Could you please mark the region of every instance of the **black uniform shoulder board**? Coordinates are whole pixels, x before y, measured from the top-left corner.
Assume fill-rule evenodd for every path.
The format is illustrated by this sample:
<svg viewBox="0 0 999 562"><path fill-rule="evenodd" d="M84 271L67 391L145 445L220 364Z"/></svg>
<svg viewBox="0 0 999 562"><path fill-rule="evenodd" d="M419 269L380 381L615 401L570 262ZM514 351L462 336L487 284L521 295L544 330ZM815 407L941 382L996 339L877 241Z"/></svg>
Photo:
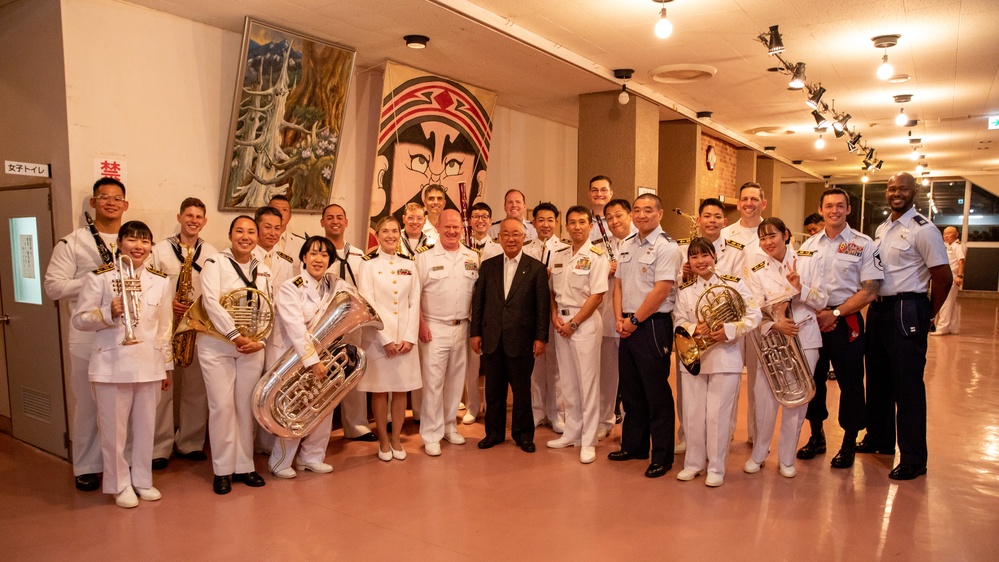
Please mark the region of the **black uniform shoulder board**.
<svg viewBox="0 0 999 562"><path fill-rule="evenodd" d="M562 238L564 239L559 240L563 243L571 246L571 240L566 239Z"/></svg>
<svg viewBox="0 0 999 562"><path fill-rule="evenodd" d="M293 264L294 260L289 255L285 254L282 252L278 251L277 253L276 251L277 256L286 261Z"/></svg>
<svg viewBox="0 0 999 562"><path fill-rule="evenodd" d="M929 222L924 217L918 214L917 214L913 216L913 220L918 224L921 226L925 225Z"/></svg>
<svg viewBox="0 0 999 562"><path fill-rule="evenodd" d="M296 287L300 287L304 284L304 280L301 276L297 276L293 281Z"/></svg>
<svg viewBox="0 0 999 562"><path fill-rule="evenodd" d="M738 282L742 280L738 277L725 274L723 274L719 275L719 277L724 280L731 282Z"/></svg>
<svg viewBox="0 0 999 562"><path fill-rule="evenodd" d="M682 284L680 287L681 290L694 285L696 281L696 278L693 278Z"/></svg>
<svg viewBox="0 0 999 562"><path fill-rule="evenodd" d="M115 270L115 264L107 264L93 271L95 274L99 275Z"/></svg>
<svg viewBox="0 0 999 562"><path fill-rule="evenodd" d="M798 256L803 256L808 257L813 256L816 252L817 251L807 250L797 250L797 252L796 252Z"/></svg>
<svg viewBox="0 0 999 562"><path fill-rule="evenodd" d="M500 220L495 221L491 224L493 225L497 225L501 223L504 219L500 219Z"/></svg>
<svg viewBox="0 0 999 562"><path fill-rule="evenodd" d="M215 263L215 262L214 258L208 258L204 261L207 263Z"/></svg>
<svg viewBox="0 0 999 562"><path fill-rule="evenodd" d="M725 245L741 250L745 249L745 245L736 241L728 239L726 239Z"/></svg>
<svg viewBox="0 0 999 562"><path fill-rule="evenodd" d="M598 255L602 255L605 253L604 249L598 246L594 245L592 245L590 249L590 251Z"/></svg>
<svg viewBox="0 0 999 562"><path fill-rule="evenodd" d="M665 238L668 241L672 241L672 240L669 235L664 232L661 232L661 236Z"/></svg>
<svg viewBox="0 0 999 562"><path fill-rule="evenodd" d="M378 249L377 248L362 257L363 261L367 261L375 257L377 257L378 253Z"/></svg>
<svg viewBox="0 0 999 562"><path fill-rule="evenodd" d="M624 239L626 241L630 240L636 237L637 237L637 233L634 233Z"/></svg>
<svg viewBox="0 0 999 562"><path fill-rule="evenodd" d="M403 259L412 261L415 258L412 256L410 256L397 253L395 256Z"/></svg>
<svg viewBox="0 0 999 562"><path fill-rule="evenodd" d="M434 244L426 244L416 249L415 253L422 253L434 247Z"/></svg>
<svg viewBox="0 0 999 562"><path fill-rule="evenodd" d="M554 251L556 252L554 253L564 252L562 251L568 250L571 248L569 247L564 247Z"/></svg>
<svg viewBox="0 0 999 562"><path fill-rule="evenodd" d="M155 269L150 266L146 268L149 272L153 274L163 278L167 278L168 276L166 273L159 270Z"/></svg>
<svg viewBox="0 0 999 562"><path fill-rule="evenodd" d="M677 240L676 241L678 245L689 245L693 239L689 238L682 238Z"/></svg>
<svg viewBox="0 0 999 562"><path fill-rule="evenodd" d="M752 271L756 272L762 269L766 266L766 261L763 261L753 267L752 266Z"/></svg>
<svg viewBox="0 0 999 562"><path fill-rule="evenodd" d="M65 239L60 239L59 242L63 243L68 245L68 241Z"/></svg>

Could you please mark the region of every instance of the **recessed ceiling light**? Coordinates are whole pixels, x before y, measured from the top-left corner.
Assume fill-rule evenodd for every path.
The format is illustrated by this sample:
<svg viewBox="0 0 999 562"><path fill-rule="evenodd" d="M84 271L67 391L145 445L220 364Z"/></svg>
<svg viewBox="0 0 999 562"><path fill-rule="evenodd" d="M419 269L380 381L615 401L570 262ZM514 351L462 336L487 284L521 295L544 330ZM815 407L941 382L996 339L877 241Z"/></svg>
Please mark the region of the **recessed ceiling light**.
<svg viewBox="0 0 999 562"><path fill-rule="evenodd" d="M698 64L675 64L657 67L649 71L650 78L657 82L664 83L686 83L706 80L712 78L717 72L717 68L711 66Z"/></svg>
<svg viewBox="0 0 999 562"><path fill-rule="evenodd" d="M407 35L403 37L407 47L414 49L422 49L426 48L429 41L429 39L427 36L419 35Z"/></svg>
<svg viewBox="0 0 999 562"><path fill-rule="evenodd" d="M895 74L888 79L888 83L905 83L911 79L910 75L906 74Z"/></svg>

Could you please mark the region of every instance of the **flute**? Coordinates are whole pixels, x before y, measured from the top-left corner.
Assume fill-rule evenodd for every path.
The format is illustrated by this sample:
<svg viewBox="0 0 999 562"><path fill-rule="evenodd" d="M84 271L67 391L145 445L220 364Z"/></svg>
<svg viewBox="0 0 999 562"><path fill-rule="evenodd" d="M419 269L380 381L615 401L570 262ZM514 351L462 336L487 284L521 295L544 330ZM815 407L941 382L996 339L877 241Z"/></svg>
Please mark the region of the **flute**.
<svg viewBox="0 0 999 562"><path fill-rule="evenodd" d="M602 217L597 215L596 221L598 225L603 241L607 249L608 257L611 262L616 262L616 257L611 243L606 232L606 230L602 221L606 220L605 215Z"/></svg>
<svg viewBox="0 0 999 562"><path fill-rule="evenodd" d="M465 246L472 247L472 230L470 224L470 220L468 206L468 196L465 182L461 181L458 185L459 189L459 194L460 212L463 225Z"/></svg>

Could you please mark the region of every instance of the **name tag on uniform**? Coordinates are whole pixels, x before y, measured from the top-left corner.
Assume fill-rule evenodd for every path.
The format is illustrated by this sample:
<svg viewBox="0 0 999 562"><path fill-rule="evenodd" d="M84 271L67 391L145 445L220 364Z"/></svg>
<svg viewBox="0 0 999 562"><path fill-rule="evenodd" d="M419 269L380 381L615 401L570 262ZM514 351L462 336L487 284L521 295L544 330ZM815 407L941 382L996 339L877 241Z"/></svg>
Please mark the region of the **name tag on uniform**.
<svg viewBox="0 0 999 562"><path fill-rule="evenodd" d="M557 263L552 267L557 268L562 268L564 264L562 263Z"/></svg>
<svg viewBox="0 0 999 562"><path fill-rule="evenodd" d="M411 270L405 269L398 269L396 273L399 275L404 275L411 276L412 274Z"/></svg>
<svg viewBox="0 0 999 562"><path fill-rule="evenodd" d="M464 262L464 267L466 271L473 271L477 270L478 266L478 264L474 261L469 260ZM442 265L441 268L443 269Z"/></svg>
<svg viewBox="0 0 999 562"><path fill-rule="evenodd" d="M442 265L437 265L432 268L432 271L440 271L445 269L446 268Z"/></svg>

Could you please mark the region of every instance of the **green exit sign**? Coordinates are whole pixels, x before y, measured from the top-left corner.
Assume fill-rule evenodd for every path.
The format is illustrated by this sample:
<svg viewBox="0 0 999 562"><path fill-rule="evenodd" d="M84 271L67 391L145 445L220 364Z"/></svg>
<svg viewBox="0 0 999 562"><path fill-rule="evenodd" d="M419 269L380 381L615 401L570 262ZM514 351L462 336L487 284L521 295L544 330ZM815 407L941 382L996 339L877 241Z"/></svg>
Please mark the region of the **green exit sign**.
<svg viewBox="0 0 999 562"><path fill-rule="evenodd" d="M988 116L988 129L991 130L999 129L999 116Z"/></svg>

